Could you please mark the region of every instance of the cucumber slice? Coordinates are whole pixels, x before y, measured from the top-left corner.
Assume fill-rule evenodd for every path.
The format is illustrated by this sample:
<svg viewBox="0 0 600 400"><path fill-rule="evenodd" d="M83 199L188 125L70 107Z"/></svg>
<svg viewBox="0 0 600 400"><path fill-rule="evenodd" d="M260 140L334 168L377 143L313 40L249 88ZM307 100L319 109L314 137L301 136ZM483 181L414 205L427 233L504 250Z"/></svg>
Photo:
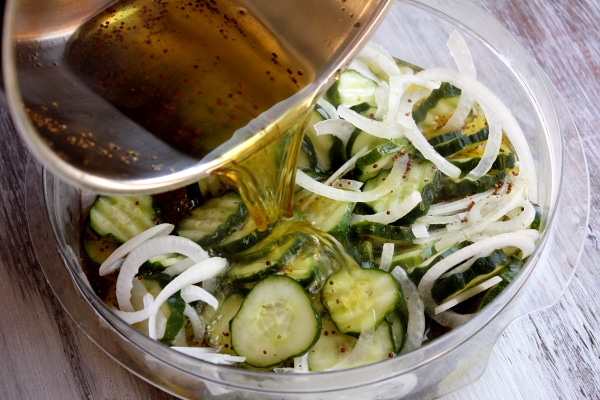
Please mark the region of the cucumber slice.
<svg viewBox="0 0 600 400"><path fill-rule="evenodd" d="M393 345L393 352L397 354L400 352L404 344L406 338L406 334L407 324L405 319L396 309L386 316L386 320L389 324L391 335L392 333Z"/></svg>
<svg viewBox="0 0 600 400"><path fill-rule="evenodd" d="M317 156L315 148L311 140L308 136L304 135L301 150L298 154L297 168L304 170L315 171L317 170Z"/></svg>
<svg viewBox="0 0 600 400"><path fill-rule="evenodd" d="M244 283L247 282L254 282L283 269L294 257L308 239L308 235L299 231L286 233L281 236L270 237L259 243L247 251L232 258L231 267L227 273L227 277L233 281Z"/></svg>
<svg viewBox="0 0 600 400"><path fill-rule="evenodd" d="M507 177L507 170L493 170L477 179L466 178L453 178L445 176L442 176L441 181L441 189L438 200L448 200L454 198L460 198L483 192L499 184Z"/></svg>
<svg viewBox="0 0 600 400"><path fill-rule="evenodd" d="M179 222L177 230L179 236L185 237L197 243L202 246L210 246L218 243L229 235L245 221L248 214L247 209L243 203L239 194L235 192L228 192L222 196L211 199L194 209L184 218Z"/></svg>
<svg viewBox="0 0 600 400"><path fill-rule="evenodd" d="M416 245L403 248L398 248L392 258L390 266L390 272L397 266L399 266L405 270L406 270L409 276L413 269L419 266L436 254L435 245ZM380 263L379 259L376 263Z"/></svg>
<svg viewBox="0 0 600 400"><path fill-rule="evenodd" d="M431 161L418 159L411 162L410 168L406 173L400 185L387 195L375 201L367 203L375 212L383 212L392 208L399 204L415 191L421 192L422 201L411 212L402 218L400 224L405 225L411 224L417 218L422 215L426 214L430 207L437 197L441 189L441 173ZM370 190L382 184L389 174L389 171L383 171L378 175L364 184L364 191Z"/></svg>
<svg viewBox="0 0 600 400"><path fill-rule="evenodd" d="M295 280L286 276L278 275L271 275L255 285L245 298L238 312L232 320L230 325L232 344L234 349L237 354L246 358L246 363L255 367L268 367L277 365L294 357L302 355L308 351L318 339L321 328L320 319L309 297L302 286Z"/></svg>
<svg viewBox="0 0 600 400"><path fill-rule="evenodd" d="M435 129L440 126L444 125L449 117L453 114L458 104L460 98L461 90L444 81L438 89L433 90L429 97L422 101L413 112L413 118L417 124L422 130L427 132Z"/></svg>
<svg viewBox="0 0 600 400"><path fill-rule="evenodd" d="M336 107L340 105L351 106L365 102L374 105L376 104L375 97L375 90L377 89L378 83L364 76L357 71L352 69L347 69L340 75L338 80L326 91L326 98Z"/></svg>
<svg viewBox="0 0 600 400"><path fill-rule="evenodd" d="M360 265L364 268L376 268L373 242L370 240L361 240L357 246L358 252L360 259Z"/></svg>
<svg viewBox="0 0 600 400"><path fill-rule="evenodd" d="M391 168L394 159L400 151L412 151L414 149L406 138L402 138L400 139L393 139L378 145L373 148L360 158L358 158L355 165L358 172L358 179L364 182L376 176L380 171Z"/></svg>
<svg viewBox="0 0 600 400"><path fill-rule="evenodd" d="M491 170L502 170L514 168L516 165L516 157L514 153L510 152L500 152L495 161L492 165ZM475 157L471 158L454 158L449 161L453 164L461 169L462 173L468 173L478 165L481 159L480 157Z"/></svg>
<svg viewBox="0 0 600 400"><path fill-rule="evenodd" d="M338 364L347 358L356 345L357 338L339 331L329 315L327 313L321 316L321 332L318 340L308 353L308 364L310 371L316 372L325 371Z"/></svg>
<svg viewBox="0 0 600 400"><path fill-rule="evenodd" d="M399 245L406 246L412 245L412 242L415 238L411 228L406 226L402 226L388 225L380 223L368 221L363 221L355 224L351 225L351 230L354 235L367 237L376 241L383 242L392 242Z"/></svg>
<svg viewBox="0 0 600 400"><path fill-rule="evenodd" d="M321 262L320 258L316 257L315 258L314 249L309 246L305 245L292 260L288 261L277 273L281 275L289 276L305 286L309 284L315 278L317 271L321 269Z"/></svg>
<svg viewBox="0 0 600 400"><path fill-rule="evenodd" d="M206 340L208 345L221 348L220 353L235 355L235 353L232 347L231 340L230 322L239 310L245 297L240 293L233 293L227 297L221 302L219 307L206 323Z"/></svg>
<svg viewBox="0 0 600 400"><path fill-rule="evenodd" d="M463 151L467 151L473 147L481 144L487 140L489 136L489 128L486 126L480 130L469 135L464 134L462 131L458 131L458 134L453 138L435 145L434 148L439 154L445 157L448 157Z"/></svg>
<svg viewBox="0 0 600 400"><path fill-rule="evenodd" d="M377 269L365 269L357 267L335 272L328 277L322 292L323 304L329 311L332 319L341 332L351 334L359 334L363 331L376 328L390 312L398 307L403 301L401 289L397 281L390 273Z"/></svg>
<svg viewBox="0 0 600 400"><path fill-rule="evenodd" d="M245 251L269 235L269 230L259 231L253 218L249 214L243 224L243 225L232 232L220 242L212 247L213 251L225 256L230 256Z"/></svg>
<svg viewBox="0 0 600 400"><path fill-rule="evenodd" d="M149 196L115 197L107 196L99 196L92 205L89 216L89 227L101 237L113 237L117 242L123 243L140 233L156 225L158 218L154 205L153 197Z"/></svg>
<svg viewBox="0 0 600 400"><path fill-rule="evenodd" d="M514 278L519 272L524 264L524 260L514 257L510 257L510 259L507 270L506 270L500 274L502 281L485 292L481 300L477 306L476 311L479 311L496 298L504 289Z"/></svg>
<svg viewBox="0 0 600 400"><path fill-rule="evenodd" d="M348 229L355 203L335 200L325 197L316 197L306 206L302 205L313 193L304 189L301 192L297 193L295 201L300 212L304 220L311 223L312 225L321 230L335 236L344 232Z"/></svg>
<svg viewBox="0 0 600 400"><path fill-rule="evenodd" d="M94 232L87 222L84 227L82 237L82 242L85 252L92 261L98 264L102 264L113 251L120 246L121 243L117 242L113 237L101 237Z"/></svg>
<svg viewBox="0 0 600 400"><path fill-rule="evenodd" d="M371 149L376 147L387 142L387 139L377 137L363 131L356 129L352 134L348 140L346 151L346 156L348 160L358 153L361 149L365 148Z"/></svg>
<svg viewBox="0 0 600 400"><path fill-rule="evenodd" d="M316 159L316 171L325 173L334 170L344 162L344 146L342 140L333 134L328 134L318 135L313 125L324 120L325 120L324 111L317 105L311 113L310 119L304 132L304 140L303 151L306 147L306 154L308 157L309 165L313 164L312 155L310 151L311 145Z"/></svg>
<svg viewBox="0 0 600 400"><path fill-rule="evenodd" d="M353 336L339 332L329 316L326 314L321 317L322 325L322 330L318 342L313 346L308 355L308 361L309 369L314 372L326 371L339 364L345 361L347 364L339 368L353 368L381 361L394 356L394 345L392 332L390 324L384 319L375 330L372 344L369 348L357 350L356 346L358 339ZM347 359L352 355L354 351L361 351L360 355L353 355L353 360L349 364Z"/></svg>
<svg viewBox="0 0 600 400"><path fill-rule="evenodd" d="M373 343L363 365L367 365L388 359L394 357L395 353L395 345L391 325L385 318L378 326L375 331L374 336Z"/></svg>
<svg viewBox="0 0 600 400"><path fill-rule="evenodd" d="M504 271L508 264L508 259L502 250L496 250L488 256L477 259L470 267L463 271L454 273L444 278L439 279L434 285L431 290L432 297L440 304L446 300Z"/></svg>
<svg viewBox="0 0 600 400"><path fill-rule="evenodd" d="M146 262L144 263L144 267L150 270L162 270L174 264L187 258L187 257L181 254L175 253L168 253L166 254L162 254L151 258Z"/></svg>
<svg viewBox="0 0 600 400"><path fill-rule="evenodd" d="M182 298L179 292L171 296L166 303L170 311L167 320L165 330L163 337L159 339L161 342L170 345L175 341L177 336L185 324L186 319L183 313L187 303Z"/></svg>

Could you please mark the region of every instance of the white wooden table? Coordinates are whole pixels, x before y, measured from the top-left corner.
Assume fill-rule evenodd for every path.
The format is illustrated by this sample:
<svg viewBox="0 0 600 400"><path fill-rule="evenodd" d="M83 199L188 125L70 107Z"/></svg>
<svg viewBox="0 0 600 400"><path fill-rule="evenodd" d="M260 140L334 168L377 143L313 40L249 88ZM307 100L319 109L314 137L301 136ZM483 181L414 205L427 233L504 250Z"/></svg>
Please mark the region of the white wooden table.
<svg viewBox="0 0 600 400"><path fill-rule="evenodd" d="M552 307L521 318L509 326L499 339L492 353L488 369L477 382L448 398L454 399L600 399L600 283L598 238L596 231L600 230L600 216L597 209L600 198L600 142L598 109L600 104L600 36L597 25L600 20L600 3L596 0L478 0L521 40L563 96L579 128L587 154L592 192L591 213L584 253L574 278L563 297ZM171 397L137 378L119 366L88 340L65 313L47 284L33 252L26 227L24 176L28 158L27 151L15 132L4 104L0 103L0 399L167 399Z"/></svg>

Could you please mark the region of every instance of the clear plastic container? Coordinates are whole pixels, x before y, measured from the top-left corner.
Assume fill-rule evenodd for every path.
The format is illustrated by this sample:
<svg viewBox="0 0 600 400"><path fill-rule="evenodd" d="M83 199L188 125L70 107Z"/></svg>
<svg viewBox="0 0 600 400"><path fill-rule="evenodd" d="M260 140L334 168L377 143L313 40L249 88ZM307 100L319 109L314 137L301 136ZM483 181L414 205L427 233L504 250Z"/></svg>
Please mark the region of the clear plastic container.
<svg viewBox="0 0 600 400"><path fill-rule="evenodd" d="M393 55L424 67L454 65L445 44L451 32L456 29L465 37L473 54L480 80L497 94L516 116L527 136L537 165L540 197L546 227L540 244L522 271L497 299L467 323L415 351L375 364L351 370L324 373L296 374L265 373L209 364L176 352L150 339L118 318L94 293L81 269L79 239L80 217L94 195L70 186L33 164L27 178L28 217L31 236L46 277L66 310L93 341L120 364L143 379L174 395L187 398L326 399L375 398L384 399L440 397L461 388L477 379L486 367L491 349L501 332L516 318L556 302L567 286L577 265L584 240L589 208L589 189L586 164L580 140L575 126L558 95L520 44L490 15L470 1L407 0L398 2L373 39L387 47Z"/></svg>

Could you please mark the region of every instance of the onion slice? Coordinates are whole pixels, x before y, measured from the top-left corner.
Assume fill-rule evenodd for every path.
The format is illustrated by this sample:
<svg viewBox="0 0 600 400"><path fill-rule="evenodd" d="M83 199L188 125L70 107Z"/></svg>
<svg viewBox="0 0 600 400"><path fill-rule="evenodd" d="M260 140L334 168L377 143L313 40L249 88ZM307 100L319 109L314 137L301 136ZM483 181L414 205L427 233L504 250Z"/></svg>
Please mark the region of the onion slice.
<svg viewBox="0 0 600 400"><path fill-rule="evenodd" d="M138 272L141 265L152 257L163 254L174 253L178 253L186 256L198 262L209 258L208 253L201 248L198 244L186 238L177 236L163 236L159 237L155 237L146 241L131 251L123 263L116 282L116 296L119 307L122 311L134 311L130 298L131 289L133 285L132 282Z"/></svg>
<svg viewBox="0 0 600 400"><path fill-rule="evenodd" d="M390 270L392 260L394 252L394 247L395 247L394 243L387 243L383 244L382 249L380 263L379 267L381 270L388 271Z"/></svg>
<svg viewBox="0 0 600 400"><path fill-rule="evenodd" d="M394 162L390 173L384 183L371 190L363 192L357 192L339 189L326 185L315 180L302 171L297 169L296 179L296 183L300 186L321 196L341 201L354 202L369 202L379 199L388 194L401 182L402 176L406 168L408 161L408 156L401 156Z"/></svg>
<svg viewBox="0 0 600 400"><path fill-rule="evenodd" d="M401 73L400 69L391 55L380 45L374 42L368 42L358 55L357 58L365 62L370 69L381 79L388 81L390 76L397 75Z"/></svg>
<svg viewBox="0 0 600 400"><path fill-rule="evenodd" d="M423 341L425 334L425 309L424 304L419 294L416 286L402 267L396 266L391 273L396 279L400 283L408 310L407 331L407 335L403 346L400 353L406 353L420 347Z"/></svg>
<svg viewBox="0 0 600 400"><path fill-rule="evenodd" d="M221 353L217 353L215 348L199 347L171 346L171 349L175 350L179 352L195 358L215 364L228 365L232 365L238 363L244 362L247 358L240 356L235 356Z"/></svg>
<svg viewBox="0 0 600 400"><path fill-rule="evenodd" d="M476 80L476 70L470 50L463 36L456 30L454 30L447 41L447 46L460 72ZM452 115L440 130L442 132L447 132L460 129L464 126L465 120L468 116L474 104L474 97L470 94L461 92L458 104Z"/></svg>
<svg viewBox="0 0 600 400"><path fill-rule="evenodd" d="M185 317L187 317L192 327L193 334L195 339L199 342L201 342L204 336L205 330L203 322L200 319L197 312L193 307L186 303L183 313Z"/></svg>
<svg viewBox="0 0 600 400"><path fill-rule="evenodd" d="M196 301L202 301L206 303L216 310L218 307L218 300L214 296L204 289L194 284L190 284L181 288L181 296L184 301L189 304Z"/></svg>
<svg viewBox="0 0 600 400"><path fill-rule="evenodd" d="M501 282L502 278L499 276L494 276L489 279L479 284L460 293L454 297L445 302L440 305L436 306L434 310L434 314L438 314L448 310L453 307L484 291Z"/></svg>
<svg viewBox="0 0 600 400"><path fill-rule="evenodd" d="M429 143L423 134L417 126L412 116L412 109L414 104L431 94L429 90L422 89L403 94L401 99L399 111L397 115L397 121L404 129L404 134L424 157L435 164L440 171L450 177L457 178L461 175L461 170L450 162L436 151L433 146Z"/></svg>
<svg viewBox="0 0 600 400"><path fill-rule="evenodd" d="M154 302L150 308L150 314L148 320L148 326L149 336L154 339L157 339L157 334L156 319L158 310L165 301L172 295L190 285L194 285L217 275L223 271L227 264L227 260L219 257L213 257L200 262L191 267L176 277L163 288L156 297ZM201 296L213 297L209 300L209 304L216 309L219 301L207 292ZM195 298L200 292L194 289L189 298Z"/></svg>
<svg viewBox="0 0 600 400"><path fill-rule="evenodd" d="M407 214L417 206L422 200L421 192L414 191L401 202L389 209L375 214L365 215L353 214L351 218L351 224L353 224L364 221L370 221L385 224L389 224L401 218Z"/></svg>
<svg viewBox="0 0 600 400"><path fill-rule="evenodd" d="M175 225L164 223L155 226L144 231L130 239L117 248L100 266L99 271L100 276L104 276L117 270L121 264L119 261L140 245L150 239L156 237L168 235L173 231Z"/></svg>
<svg viewBox="0 0 600 400"><path fill-rule="evenodd" d="M420 295L423 300L427 314L441 324L453 328L463 323L467 320L471 318L472 314L468 314L462 315L454 313L450 310L437 314L435 313L436 301L432 298L431 290L435 282L438 278L456 265L473 257L483 257L495 250L513 246L521 249L523 259L528 256L535 250L536 241L539 236L539 231L532 229L520 230L522 231L501 234L478 241L455 252L431 266L421 279L418 286L418 290Z"/></svg>
<svg viewBox="0 0 600 400"><path fill-rule="evenodd" d="M354 125L347 121L342 119L327 119L318 122L313 125L317 135L322 135L329 134L333 135L337 137L343 142L344 146L346 146L350 137L355 129Z"/></svg>
<svg viewBox="0 0 600 400"><path fill-rule="evenodd" d="M386 124L385 122L377 120L364 116L357 112L345 106L341 105L338 108L338 113L341 118L347 121L359 129L374 136L387 139L400 138L402 135L401 130L395 129L393 125Z"/></svg>
<svg viewBox="0 0 600 400"><path fill-rule="evenodd" d="M375 330L373 329L362 331L353 349L348 356L338 363L327 369L326 371L333 371L357 367L363 365L372 348L375 337Z"/></svg>

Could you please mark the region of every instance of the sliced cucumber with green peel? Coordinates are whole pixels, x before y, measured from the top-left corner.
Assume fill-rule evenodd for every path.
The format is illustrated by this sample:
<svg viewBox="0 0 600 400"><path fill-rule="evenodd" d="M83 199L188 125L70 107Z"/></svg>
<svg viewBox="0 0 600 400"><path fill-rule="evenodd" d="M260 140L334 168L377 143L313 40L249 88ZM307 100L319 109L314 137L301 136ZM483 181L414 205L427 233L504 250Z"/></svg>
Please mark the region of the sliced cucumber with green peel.
<svg viewBox="0 0 600 400"><path fill-rule="evenodd" d="M502 170L514 168L516 165L516 155L512 152L500 152L495 161L492 165L491 170ZM454 158L449 160L451 163L461 169L462 173L467 173L474 169L479 163L481 159L480 157L474 157L472 158Z"/></svg>
<svg viewBox="0 0 600 400"><path fill-rule="evenodd" d="M496 250L487 256L479 258L473 262L473 264L463 271L454 273L438 280L433 286L431 290L432 296L439 304L463 291L472 287L490 278L503 272L506 268L508 264L508 259L502 250Z"/></svg>
<svg viewBox="0 0 600 400"><path fill-rule="evenodd" d="M159 219L155 210L153 197L149 196L115 197L107 196L99 196L92 205L89 215L89 227L101 237L113 237L117 242L123 243L142 232L156 225Z"/></svg>
<svg viewBox="0 0 600 400"><path fill-rule="evenodd" d="M414 192L417 191L421 194L421 202L407 215L402 220L403 225L410 224L418 217L426 213L439 194L441 187L441 173L430 160L413 159L411 165L400 185L387 195L377 200L367 203L375 212L383 212L393 208L404 200ZM365 183L364 190L371 190L384 183L390 171L382 171L380 174Z"/></svg>
<svg viewBox="0 0 600 400"><path fill-rule="evenodd" d="M256 244L263 239L267 237L270 231L269 230L259 231L253 218L248 214L245 221L239 228L235 228L231 233L218 243L212 246L213 251L225 256L230 256L245 251Z"/></svg>
<svg viewBox="0 0 600 400"><path fill-rule="evenodd" d="M355 347L357 341L356 337L340 332L328 314L321 315L321 332L318 340L308 353L308 363L310 371L315 372L325 371L340 363L345 360Z"/></svg>
<svg viewBox="0 0 600 400"><path fill-rule="evenodd" d="M444 81L438 89L433 90L430 95L419 104L412 114L415 121L421 129L427 131L436 128L441 125L444 125L446 120L453 114L457 107L461 92L460 89Z"/></svg>
<svg viewBox="0 0 600 400"><path fill-rule="evenodd" d="M359 236L364 236L380 242L392 242L396 244L408 246L412 244L412 242L415 238L414 234L411 228L406 226L402 226L388 225L376 222L368 221L364 221L351 225L351 230L354 235Z"/></svg>
<svg viewBox="0 0 600 400"><path fill-rule="evenodd" d="M366 102L372 105L376 105L375 94L378 84L377 82L364 76L356 70L350 69L346 69L339 77L331 87L326 91L326 98L335 106L343 105L350 106Z"/></svg>
<svg viewBox="0 0 600 400"><path fill-rule="evenodd" d="M335 236L342 233L348 229L355 203L335 200L326 197L316 196L311 199L313 193L305 190L301 192L297 193L295 201L300 212L304 220L311 223L312 225L321 230ZM306 206L303 205L308 199L313 200Z"/></svg>
<svg viewBox="0 0 600 400"><path fill-rule="evenodd" d="M386 143L389 139L381 138L377 137L365 132L361 130L355 130L351 135L348 141L346 149L346 156L349 160L361 150L365 148L370 149L374 148L379 145Z"/></svg>
<svg viewBox="0 0 600 400"><path fill-rule="evenodd" d="M231 266L227 273L227 278L233 281L243 282L254 282L279 271L284 268L286 264L292 260L308 239L308 235L299 231L287 232L281 236L270 237L259 243L247 251L236 255L232 259Z"/></svg>
<svg viewBox="0 0 600 400"><path fill-rule="evenodd" d="M386 316L386 319L389 324L391 335L392 333L393 345L393 352L397 354L399 353L404 345L405 339L406 341L407 326L405 318L400 313L397 309Z"/></svg>
<svg viewBox="0 0 600 400"><path fill-rule="evenodd" d="M322 299L324 306L328 309L332 319L341 332L357 335L364 331L376 328L392 310L396 309L403 301L402 291L397 281L390 273L377 269L365 269L357 267L336 271L328 277L322 291Z"/></svg>
<svg viewBox="0 0 600 400"><path fill-rule="evenodd" d="M373 343L363 365L371 364L391 358L395 356L395 344L391 326L385 318L377 327L374 333Z"/></svg>
<svg viewBox="0 0 600 400"><path fill-rule="evenodd" d="M300 284L290 277L279 275L272 275L257 283L245 298L238 312L232 320L230 325L232 344L234 349L237 354L246 358L246 363L252 366L261 368L274 366L295 357L300 356L307 352L319 338L321 327L320 319L308 295Z"/></svg>
<svg viewBox="0 0 600 400"><path fill-rule="evenodd" d="M483 308L496 298L503 290L515 277L519 272L524 264L524 260L514 257L510 257L508 267L499 275L503 280L486 291L481 300L477 306L477 312Z"/></svg>
<svg viewBox="0 0 600 400"><path fill-rule="evenodd" d="M317 270L321 269L321 263L323 262L314 252L312 247L308 244L298 251L294 258L285 263L281 269L277 271L277 274L288 276L305 286L311 282L315 277L317 273Z"/></svg>
<svg viewBox="0 0 600 400"><path fill-rule="evenodd" d="M317 123L325 120L324 111L317 105L311 113L310 119L305 131L303 150L307 149L305 154L308 158L308 165L314 165L316 160L316 170L320 172L329 172L335 169L344 162L344 145L340 138L332 134L326 134L318 135L314 126ZM313 153L310 151L311 147L314 152L315 161L311 158Z"/></svg>
<svg viewBox="0 0 600 400"><path fill-rule="evenodd" d="M231 339L230 322L239 310L244 299L244 295L236 292L226 297L220 304L216 312L214 312L206 323L206 340L209 346L217 347L221 348L220 352L227 354L235 354L231 344Z"/></svg>
<svg viewBox="0 0 600 400"><path fill-rule="evenodd" d="M89 220L85 225L83 230L82 239L83 248L90 259L97 264L102 264L115 249L122 245L112 237L101 237L92 230L89 225Z"/></svg>
<svg viewBox="0 0 600 400"><path fill-rule="evenodd" d="M415 268L416 268L431 258L436 255L435 245L428 244L424 245L416 245L397 249L390 263L390 271L399 266L409 273Z"/></svg>
<svg viewBox="0 0 600 400"><path fill-rule="evenodd" d="M180 221L177 227L177 231L179 236L185 237L203 246L209 246L217 244L229 235L245 221L248 214L248 210L243 203L239 194L235 192L228 192L222 196L208 200L200 206L194 209L185 217Z"/></svg>
<svg viewBox="0 0 600 400"><path fill-rule="evenodd" d="M434 145L434 148L441 156L448 157L461 152L469 150L473 146L479 145L488 140L489 134L489 129L487 126L476 132L468 135L459 130L458 133L454 138Z"/></svg>
<svg viewBox="0 0 600 400"><path fill-rule="evenodd" d="M496 171L491 171L478 178L474 179L466 177L460 178L453 178L446 176L442 176L441 181L441 186L440 197L446 200L453 198L458 198L480 193L499 185L504 181L507 175L507 170L498 170Z"/></svg>
<svg viewBox="0 0 600 400"><path fill-rule="evenodd" d="M370 150L364 155L357 159L355 166L359 172L358 179L364 182L376 176L380 171L391 168L394 158L402 151L410 151L414 149L406 138L399 139L392 139L376 146Z"/></svg>
<svg viewBox="0 0 600 400"><path fill-rule="evenodd" d="M187 258L187 257L181 254L175 253L169 253L165 254L158 255L149 259L144 265L149 269L160 270L164 269L181 261Z"/></svg>

